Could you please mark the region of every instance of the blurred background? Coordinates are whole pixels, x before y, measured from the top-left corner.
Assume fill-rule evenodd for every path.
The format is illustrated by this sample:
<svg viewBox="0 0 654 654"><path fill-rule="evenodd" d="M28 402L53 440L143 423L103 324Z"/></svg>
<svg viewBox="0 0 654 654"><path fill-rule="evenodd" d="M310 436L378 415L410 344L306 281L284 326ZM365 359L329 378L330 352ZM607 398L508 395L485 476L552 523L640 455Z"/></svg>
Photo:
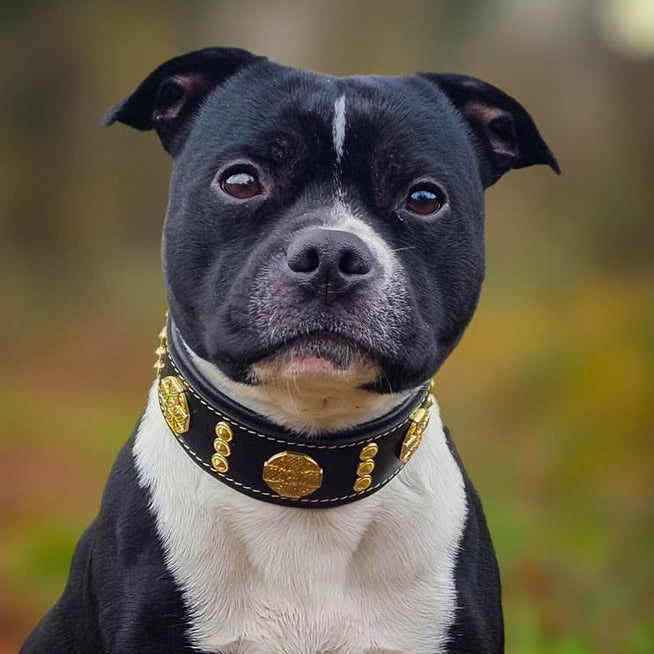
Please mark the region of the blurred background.
<svg viewBox="0 0 654 654"><path fill-rule="evenodd" d="M653 442L654 286L652 252L654 229L654 4L653 0L319 1L306 2L189 0L185 2L23 2L3 2L0 18L0 58L5 89L0 100L0 302L3 351L0 360L0 654L13 652L62 590L75 542L95 514L112 460L139 417L153 375L153 352L166 308L158 255L170 163L154 135L99 126L103 110L132 90L160 61L205 45L238 45L290 65L336 74L366 73L401 74L418 70L469 73L503 88L526 106L563 167L560 179L543 166L510 173L487 193L487 279L477 315L462 342L437 377L437 397L470 474L481 493L502 570L508 654L654 653L654 533Z"/></svg>

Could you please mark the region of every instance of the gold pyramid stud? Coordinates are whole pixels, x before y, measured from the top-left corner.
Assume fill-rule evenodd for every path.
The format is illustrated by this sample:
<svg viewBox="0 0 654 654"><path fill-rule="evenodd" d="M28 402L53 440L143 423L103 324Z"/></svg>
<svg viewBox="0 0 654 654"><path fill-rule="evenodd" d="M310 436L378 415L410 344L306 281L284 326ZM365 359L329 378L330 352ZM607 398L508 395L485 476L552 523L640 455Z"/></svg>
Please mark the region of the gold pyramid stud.
<svg viewBox="0 0 654 654"><path fill-rule="evenodd" d="M162 413L167 423L173 432L178 436L188 431L190 424L190 412L185 393L184 385L179 377L173 376L167 376L159 381L159 402Z"/></svg>

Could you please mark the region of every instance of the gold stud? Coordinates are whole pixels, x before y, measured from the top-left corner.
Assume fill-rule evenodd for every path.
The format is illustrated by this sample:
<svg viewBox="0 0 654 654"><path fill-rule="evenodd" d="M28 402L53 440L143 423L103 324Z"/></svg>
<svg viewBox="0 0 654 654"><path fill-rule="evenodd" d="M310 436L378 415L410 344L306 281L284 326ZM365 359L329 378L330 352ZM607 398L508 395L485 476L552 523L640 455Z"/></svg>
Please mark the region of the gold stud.
<svg viewBox="0 0 654 654"><path fill-rule="evenodd" d="M405 464L410 460L417 450L422 440L430 419L431 409L433 405L433 398L428 394L419 406L414 410L410 416L411 422L401 446L400 458Z"/></svg>
<svg viewBox="0 0 654 654"><path fill-rule="evenodd" d="M226 473L229 468L229 464L226 458L222 454L218 453L214 453L211 458L211 465L214 470L219 473Z"/></svg>
<svg viewBox="0 0 654 654"><path fill-rule="evenodd" d="M417 450L421 442L424 430L424 428L418 423L412 423L407 431L401 447L400 458L405 464L410 460Z"/></svg>
<svg viewBox="0 0 654 654"><path fill-rule="evenodd" d="M160 375L161 371L165 366L164 361L164 357L167 352L167 343L166 328L165 326L159 335L160 342L158 347L156 348L155 353L157 355L157 359L153 367L155 370L158 377Z"/></svg>
<svg viewBox="0 0 654 654"><path fill-rule="evenodd" d="M372 477L369 475L365 475L357 478L354 484L354 488L355 492L360 493L365 491L371 486L372 482Z"/></svg>
<svg viewBox="0 0 654 654"><path fill-rule="evenodd" d="M228 423L221 421L216 424L215 429L216 437L213 443L215 452L212 456L211 461L212 468L217 472L224 473L229 469L229 463L227 459L231 454L231 448L229 444L233 437L233 433L232 429Z"/></svg>
<svg viewBox="0 0 654 654"><path fill-rule="evenodd" d="M216 436L224 441L228 442L232 440L233 436L233 431L231 427L228 423L221 421L216 424L215 429Z"/></svg>
<svg viewBox="0 0 654 654"><path fill-rule="evenodd" d="M375 457L379 449L378 445L374 442L368 444L364 446L360 454L360 458L362 461L371 458Z"/></svg>
<svg viewBox="0 0 654 654"><path fill-rule="evenodd" d="M262 477L265 483L275 492L282 497L297 499L312 494L322 485L323 471L317 462L308 455L284 451L270 457L264 464Z"/></svg>
<svg viewBox="0 0 654 654"><path fill-rule="evenodd" d="M374 469L376 463L371 459L359 463L357 470L357 476L360 477L371 474Z"/></svg>
<svg viewBox="0 0 654 654"><path fill-rule="evenodd" d="M353 488L356 493L361 493L369 489L372 483L372 479L371 474L375 467L375 463L373 459L378 454L379 446L375 442L366 444L362 449L359 456L360 462L357 467L356 473L356 477Z"/></svg>
<svg viewBox="0 0 654 654"><path fill-rule="evenodd" d="M220 438L216 438L214 441L214 448L215 452L225 457L229 457L231 453L231 449L228 443L224 440Z"/></svg>
<svg viewBox="0 0 654 654"><path fill-rule="evenodd" d="M190 413L183 383L179 377L173 376L163 377L159 382L158 395L160 407L163 415L170 429L178 436L188 431L190 424Z"/></svg>

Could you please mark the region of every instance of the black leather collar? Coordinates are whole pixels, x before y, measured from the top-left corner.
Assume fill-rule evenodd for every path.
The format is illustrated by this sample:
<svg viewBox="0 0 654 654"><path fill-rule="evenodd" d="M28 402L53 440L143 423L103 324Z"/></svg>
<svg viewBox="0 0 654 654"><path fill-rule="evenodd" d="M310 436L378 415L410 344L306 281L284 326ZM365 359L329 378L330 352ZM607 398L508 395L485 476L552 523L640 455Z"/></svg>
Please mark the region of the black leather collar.
<svg viewBox="0 0 654 654"><path fill-rule="evenodd" d="M429 419L432 399L427 388L421 390L388 414L350 430L316 438L305 438L281 428L224 395L208 384L197 371L172 321L161 332L155 367L158 373L159 401L163 415L176 440L193 461L209 474L237 491L261 500L286 506L316 508L335 506L364 498L380 489L397 475L417 449Z"/></svg>

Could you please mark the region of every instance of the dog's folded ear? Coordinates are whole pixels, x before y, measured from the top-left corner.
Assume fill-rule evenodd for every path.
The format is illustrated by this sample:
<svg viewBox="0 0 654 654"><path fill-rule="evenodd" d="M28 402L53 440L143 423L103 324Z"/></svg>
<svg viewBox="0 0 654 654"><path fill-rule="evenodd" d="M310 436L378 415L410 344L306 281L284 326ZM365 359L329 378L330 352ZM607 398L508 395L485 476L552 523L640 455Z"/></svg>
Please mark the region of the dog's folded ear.
<svg viewBox="0 0 654 654"><path fill-rule="evenodd" d="M436 84L458 110L468 124L476 138L478 147L481 149L480 166L484 186L488 187L497 181L507 170L539 164L549 165L556 173L560 173L560 168L553 154L539 133L529 113L514 99L499 89L478 79L464 75L448 74L418 73L423 77Z"/></svg>
<svg viewBox="0 0 654 654"><path fill-rule="evenodd" d="M133 93L107 111L103 119L105 127L119 121L140 131L155 129L164 148L174 156L183 144L184 128L190 117L209 93L241 69L265 59L247 51L235 48L207 48L188 53L166 61L148 75Z"/></svg>

